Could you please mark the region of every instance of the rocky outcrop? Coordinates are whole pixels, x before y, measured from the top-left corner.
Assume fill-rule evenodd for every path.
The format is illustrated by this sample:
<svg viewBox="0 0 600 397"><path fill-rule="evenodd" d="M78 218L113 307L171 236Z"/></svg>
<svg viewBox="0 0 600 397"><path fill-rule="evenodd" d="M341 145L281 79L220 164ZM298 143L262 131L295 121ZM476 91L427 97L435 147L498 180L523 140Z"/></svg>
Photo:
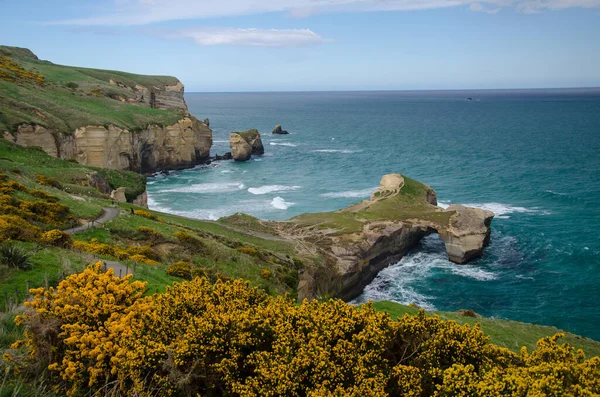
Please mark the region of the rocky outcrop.
<svg viewBox="0 0 600 397"><path fill-rule="evenodd" d="M439 235L445 245L449 260L459 264L465 263L482 255L484 247L489 243L490 237L490 228L491 222L494 216L492 212L480 209L467 207L460 205L451 205L446 211L455 213L450 218L449 227L438 230Z"/></svg>
<svg viewBox="0 0 600 397"><path fill-rule="evenodd" d="M232 156L235 161L248 161L251 157L252 154L260 155L264 154L264 146L263 146L260 134L255 128L244 132L233 132L230 134L229 143L232 150Z"/></svg>
<svg viewBox="0 0 600 397"><path fill-rule="evenodd" d="M435 191L427 186L397 173L383 176L378 190L367 200L336 212L302 215L284 223L275 223L279 233L293 241L306 256L320 257L323 265L305 268L301 275L298 287L299 299L330 295L350 300L358 296L383 268L399 260L424 237L437 232L445 243L449 259L457 263L464 263L480 255L489 240L491 221L494 215L488 211L460 206L452 206L445 210L438 207Z"/></svg>
<svg viewBox="0 0 600 397"><path fill-rule="evenodd" d="M282 135L289 134L289 132L285 130L283 130L281 125L277 125L272 132L272 134L278 134Z"/></svg>
<svg viewBox="0 0 600 397"><path fill-rule="evenodd" d="M252 152L252 148L248 142L238 133L231 133L229 140L230 147L232 151L232 156L235 161L246 161L250 159Z"/></svg>
<svg viewBox="0 0 600 397"><path fill-rule="evenodd" d="M132 131L113 126L88 126L79 128L71 135L57 133L38 126L20 126L15 134L4 134L4 138L24 146L38 146L52 156L75 160L80 164L112 169L129 170L146 173L169 169L179 169L191 167L208 159L212 142L212 131L203 123L192 116L183 118L173 125L165 126L150 125L140 131Z"/></svg>
<svg viewBox="0 0 600 397"><path fill-rule="evenodd" d="M95 188L100 192L107 195L111 193L112 189L110 185L98 172L94 171L86 175L87 179L88 185Z"/></svg>
<svg viewBox="0 0 600 397"><path fill-rule="evenodd" d="M110 195L111 199L118 202L127 202L126 193L126 188L124 187L120 187L111 191Z"/></svg>

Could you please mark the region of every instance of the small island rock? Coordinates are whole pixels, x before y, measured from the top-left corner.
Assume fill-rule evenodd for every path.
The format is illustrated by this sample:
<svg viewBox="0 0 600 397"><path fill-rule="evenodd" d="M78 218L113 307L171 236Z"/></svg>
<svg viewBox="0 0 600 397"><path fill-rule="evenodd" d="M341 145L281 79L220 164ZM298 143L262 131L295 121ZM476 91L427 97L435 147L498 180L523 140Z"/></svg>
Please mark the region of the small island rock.
<svg viewBox="0 0 600 397"><path fill-rule="evenodd" d="M448 212L454 212L450 219L450 223L448 228L438 231L441 240L444 242L449 260L455 263L462 264L481 256L484 248L489 243L490 237L490 225L494 216L493 212L476 208L467 207L460 205L452 205L445 210Z"/></svg>
<svg viewBox="0 0 600 397"><path fill-rule="evenodd" d="M283 135L285 134L289 134L289 132L285 130L283 130L281 125L276 125L272 133L273 134L279 134Z"/></svg>
<svg viewBox="0 0 600 397"><path fill-rule="evenodd" d="M229 139L230 147L232 150L232 156L235 161L246 161L250 159L252 154L260 155L264 154L264 146L263 146L260 134L256 129L251 129L244 132L232 132Z"/></svg>

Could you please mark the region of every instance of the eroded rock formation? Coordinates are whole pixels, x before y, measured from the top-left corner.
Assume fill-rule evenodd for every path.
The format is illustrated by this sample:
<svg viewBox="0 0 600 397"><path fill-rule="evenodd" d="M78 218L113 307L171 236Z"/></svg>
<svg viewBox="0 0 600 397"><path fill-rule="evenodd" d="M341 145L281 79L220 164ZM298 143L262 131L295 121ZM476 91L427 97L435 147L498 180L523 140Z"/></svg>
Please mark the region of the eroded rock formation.
<svg viewBox="0 0 600 397"><path fill-rule="evenodd" d="M232 156L235 161L247 161L251 158L252 154L260 155L264 154L264 146L263 146L260 134L255 128L244 132L232 132L230 135L229 142L232 152Z"/></svg>
<svg viewBox="0 0 600 397"><path fill-rule="evenodd" d="M322 258L322 265L304 269L298 288L299 299L312 298L331 294L348 301L358 296L383 268L399 260L424 237L437 232L445 243L449 259L457 263L465 263L481 255L489 239L491 221L494 216L492 212L461 206L452 206L445 210L438 207L435 191L429 187L399 174L391 174L383 177L378 190L367 200L336 212L302 215L287 222L273 223L281 235L290 239L308 256L318 256Z"/></svg>

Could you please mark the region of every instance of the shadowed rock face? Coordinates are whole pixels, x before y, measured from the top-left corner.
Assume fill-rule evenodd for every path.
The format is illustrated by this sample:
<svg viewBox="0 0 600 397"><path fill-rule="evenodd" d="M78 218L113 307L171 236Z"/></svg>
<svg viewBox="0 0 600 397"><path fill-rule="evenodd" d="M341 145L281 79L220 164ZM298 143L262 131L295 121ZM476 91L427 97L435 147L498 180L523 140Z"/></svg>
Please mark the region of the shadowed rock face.
<svg viewBox="0 0 600 397"><path fill-rule="evenodd" d="M272 223L279 231L281 235L297 242L297 246L308 255L320 255L326 265L303 270L298 288L299 299L316 297L328 294L347 300L355 299L381 270L390 264L398 261L424 237L437 232L445 243L449 259L457 263L465 263L480 256L489 239L491 221L494 213L464 206L452 206L446 210L438 207L435 191L429 187L399 174L391 174L383 177L378 190L367 200L336 212L302 215L287 222Z"/></svg>

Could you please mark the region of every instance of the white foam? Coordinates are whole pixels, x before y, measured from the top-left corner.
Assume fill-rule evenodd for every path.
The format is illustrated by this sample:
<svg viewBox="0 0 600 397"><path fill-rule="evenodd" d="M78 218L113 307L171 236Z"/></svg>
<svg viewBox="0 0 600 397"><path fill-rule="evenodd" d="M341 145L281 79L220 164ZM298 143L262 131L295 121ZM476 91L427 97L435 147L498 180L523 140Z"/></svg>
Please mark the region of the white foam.
<svg viewBox="0 0 600 397"><path fill-rule="evenodd" d="M360 190L348 191L336 192L324 193L319 196L330 198L366 198L370 196L378 188L376 187L370 188Z"/></svg>
<svg viewBox="0 0 600 397"><path fill-rule="evenodd" d="M274 208L281 210L286 210L295 203L286 202L283 198L279 197L272 198L274 199L271 202L271 206Z"/></svg>
<svg viewBox="0 0 600 397"><path fill-rule="evenodd" d="M447 209L451 204L451 202L449 201L438 201L438 207L445 209Z"/></svg>
<svg viewBox="0 0 600 397"><path fill-rule="evenodd" d="M260 195L272 193L277 193L287 191L292 191L296 190L301 189L301 186L296 186L274 185L266 185L260 187L252 188L248 188L248 192L256 195Z"/></svg>
<svg viewBox="0 0 600 397"><path fill-rule="evenodd" d="M542 210L538 208L528 208L517 206L513 206L509 204L497 203L494 202L490 203L474 203L464 204L465 206L483 209L493 212L497 218L502 219L507 219L504 215L519 213L539 214L544 215L549 215L550 212Z"/></svg>
<svg viewBox="0 0 600 397"><path fill-rule="evenodd" d="M230 170L222 170L221 173L231 173L234 171Z"/></svg>
<svg viewBox="0 0 600 397"><path fill-rule="evenodd" d="M269 144L273 146L282 146L291 147L295 147L298 145L290 143L286 143L270 142Z"/></svg>
<svg viewBox="0 0 600 397"><path fill-rule="evenodd" d="M216 143L229 143L229 140L214 140L211 142Z"/></svg>
<svg viewBox="0 0 600 397"><path fill-rule="evenodd" d="M526 280L536 280L532 277L520 275L516 275L515 277L519 279Z"/></svg>
<svg viewBox="0 0 600 397"><path fill-rule="evenodd" d="M362 303L370 300L375 301L388 300L407 305L413 303L428 310L436 310L432 302L433 297L418 292L418 283L426 283L428 278L438 273L452 274L456 276L474 279L483 282L497 279L497 275L478 266L468 265L458 265L449 261L443 250L443 244L436 236L431 236L424 239L421 251L409 254L396 263L382 270L373 281L364 290L362 295L352 303Z"/></svg>
<svg viewBox="0 0 600 397"><path fill-rule="evenodd" d="M353 150L332 149L319 149L317 150L313 150L313 152L322 153L336 153L349 154L361 152L359 149L359 151Z"/></svg>
<svg viewBox="0 0 600 397"><path fill-rule="evenodd" d="M170 193L174 192L183 193L216 193L231 192L244 189L245 185L239 182L232 182L228 183L210 183L194 184L192 185L177 188L162 190L157 193Z"/></svg>

